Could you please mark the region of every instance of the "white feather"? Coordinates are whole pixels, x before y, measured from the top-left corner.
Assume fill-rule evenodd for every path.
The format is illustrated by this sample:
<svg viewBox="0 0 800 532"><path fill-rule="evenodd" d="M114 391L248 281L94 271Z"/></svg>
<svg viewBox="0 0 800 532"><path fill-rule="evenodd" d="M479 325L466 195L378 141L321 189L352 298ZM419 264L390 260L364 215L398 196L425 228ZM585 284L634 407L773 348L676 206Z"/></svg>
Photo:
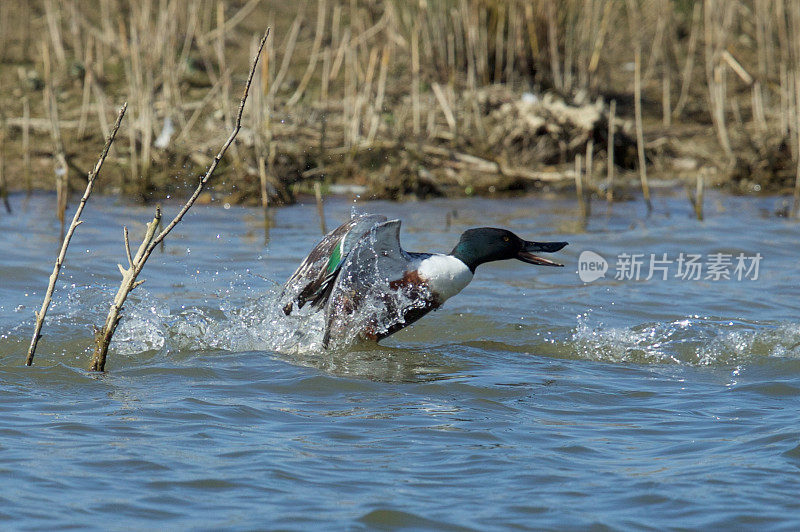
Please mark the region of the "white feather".
<svg viewBox="0 0 800 532"><path fill-rule="evenodd" d="M442 303L446 300L460 292L473 279L473 274L464 262L453 256L440 254L435 254L420 261L418 268L418 272L421 278L426 281L431 290L438 295Z"/></svg>

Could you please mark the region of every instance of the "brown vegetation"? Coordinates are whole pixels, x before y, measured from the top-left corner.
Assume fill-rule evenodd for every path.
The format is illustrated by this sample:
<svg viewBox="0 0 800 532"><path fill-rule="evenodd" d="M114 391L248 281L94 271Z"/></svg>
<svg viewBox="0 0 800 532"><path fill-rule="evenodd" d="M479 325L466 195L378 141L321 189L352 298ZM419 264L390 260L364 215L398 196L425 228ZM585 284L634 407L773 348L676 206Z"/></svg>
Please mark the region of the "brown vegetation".
<svg viewBox="0 0 800 532"><path fill-rule="evenodd" d="M220 166L221 180L214 193L229 202L291 202L297 194L339 183L362 185L369 195L398 198L416 195L488 193L577 184L587 193L632 182L647 189L649 177L686 176L694 187L700 173L744 191L767 190L800 194L800 6L789 0L707 0L700 2L657 0L420 0L221 1L38 0L0 3L0 136L4 136L2 173L9 189L64 188L65 173L75 185L84 178L96 147L109 133L113 109L128 99L129 116L106 163L106 176L96 186L148 199L194 188L198 175L232 126L236 112L232 73L243 71L264 26L274 27L239 139Z"/></svg>

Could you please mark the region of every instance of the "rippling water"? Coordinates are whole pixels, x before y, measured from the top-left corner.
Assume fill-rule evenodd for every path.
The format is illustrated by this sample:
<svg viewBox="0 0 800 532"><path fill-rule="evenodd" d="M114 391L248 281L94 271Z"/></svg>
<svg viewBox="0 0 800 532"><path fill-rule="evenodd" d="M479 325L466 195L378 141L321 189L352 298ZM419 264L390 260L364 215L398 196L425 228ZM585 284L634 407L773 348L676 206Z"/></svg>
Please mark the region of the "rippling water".
<svg viewBox="0 0 800 532"><path fill-rule="evenodd" d="M23 367L24 355L59 241L52 196L15 197L16 213L0 219L0 523L18 528L258 528L439 529L634 527L797 528L800 524L800 423L800 291L797 283L798 223L773 216L778 199L710 196L704 223L693 220L684 194L661 191L653 215L646 217L641 203L597 204L587 226L578 223L573 200L554 198L440 200L420 203L358 202L357 209L403 219L402 243L412 251L448 251L465 228L483 225L504 226L531 240L568 240L563 269L537 267L515 261L483 265L469 288L420 322L375 346L334 354L302 349L289 355L277 351L293 339L273 305L276 290L320 237L313 204L275 210L267 241L261 210L196 206L144 269L145 284L132 294L103 375L87 373L93 327L101 324L118 282L117 262L124 260L121 225L140 235L152 209L118 204L109 198L93 197L70 248L33 368ZM674 259L683 254L763 255L757 280L676 279L677 264L669 265L669 278L645 280L650 253ZM590 249L610 262L605 277L585 284L578 277L578 256ZM621 254L643 254L645 261L640 279L614 279ZM331 200L326 207L330 226L349 217L352 202Z"/></svg>

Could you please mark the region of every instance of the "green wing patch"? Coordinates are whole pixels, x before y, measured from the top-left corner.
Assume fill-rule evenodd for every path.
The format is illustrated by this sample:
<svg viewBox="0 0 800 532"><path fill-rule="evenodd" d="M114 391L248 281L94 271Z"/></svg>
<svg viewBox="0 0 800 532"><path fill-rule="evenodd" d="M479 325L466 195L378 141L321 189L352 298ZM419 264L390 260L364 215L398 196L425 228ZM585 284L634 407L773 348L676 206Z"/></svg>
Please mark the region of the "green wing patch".
<svg viewBox="0 0 800 532"><path fill-rule="evenodd" d="M333 273L339 266L342 260L342 248L344 241L343 237L341 243L335 247L330 257L328 262L327 269L328 274Z"/></svg>

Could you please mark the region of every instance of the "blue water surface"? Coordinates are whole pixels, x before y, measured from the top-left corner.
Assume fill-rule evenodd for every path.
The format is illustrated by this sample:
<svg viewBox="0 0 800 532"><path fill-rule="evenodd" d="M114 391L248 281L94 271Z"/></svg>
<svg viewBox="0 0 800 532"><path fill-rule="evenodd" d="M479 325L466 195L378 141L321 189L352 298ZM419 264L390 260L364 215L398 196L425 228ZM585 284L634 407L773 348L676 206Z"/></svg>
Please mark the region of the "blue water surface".
<svg viewBox="0 0 800 532"><path fill-rule="evenodd" d="M661 191L650 217L640 202L595 205L589 223L580 222L574 200L556 197L439 200L404 204L356 201L356 209L403 219L402 244L411 251L448 251L465 228L484 225L506 227L529 239L570 241L557 256L567 267L546 269L514 261L481 265L472 284L442 308L384 342L337 353L276 351L275 291L321 236L313 203L272 210L266 227L261 209L197 205L144 268L146 283L132 294L110 353L106 374L88 373L93 327L101 325L119 281L116 262L123 262L122 225L138 240L153 209L92 197L70 248L33 368L23 367L24 356L60 239L51 196L12 197L15 214L0 216L0 526L18 529L285 529L420 530L713 528L797 529L800 525L800 323L800 290L797 283L798 223L774 215L779 199L710 195L704 222L696 221L682 191ZM614 278L621 254L676 257L681 254L763 255L757 279L680 279L671 263L668 278ZM578 257L590 249L610 263L605 276L586 284L578 276ZM325 207L329 227L347 220L354 203L349 199L331 199ZM165 217L174 214L178 206L165 205Z"/></svg>

